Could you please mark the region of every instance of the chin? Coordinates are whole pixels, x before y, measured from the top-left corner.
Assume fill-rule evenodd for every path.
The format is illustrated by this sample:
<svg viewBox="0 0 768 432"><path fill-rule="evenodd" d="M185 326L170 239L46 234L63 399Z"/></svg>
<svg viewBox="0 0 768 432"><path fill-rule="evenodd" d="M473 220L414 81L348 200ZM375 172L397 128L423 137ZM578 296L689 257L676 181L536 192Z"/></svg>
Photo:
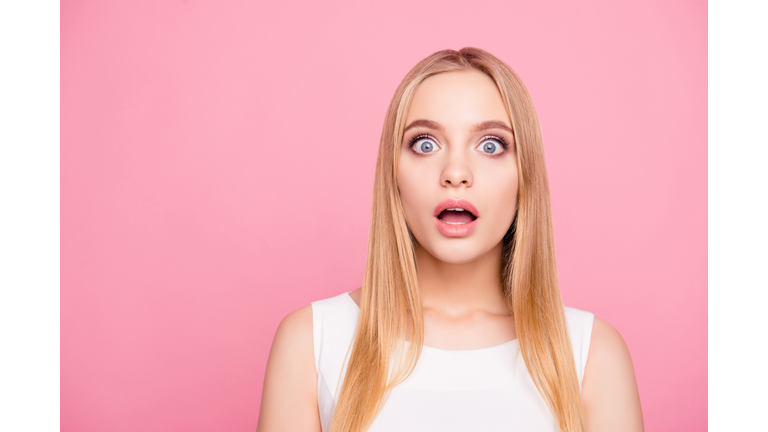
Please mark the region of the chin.
<svg viewBox="0 0 768 432"><path fill-rule="evenodd" d="M452 244L448 245L443 241L439 241L424 249L434 257L443 262L451 264L460 264L472 262L484 256L493 247L483 248L478 245L471 244L470 242L460 242L464 244ZM457 243L455 239L448 242Z"/></svg>

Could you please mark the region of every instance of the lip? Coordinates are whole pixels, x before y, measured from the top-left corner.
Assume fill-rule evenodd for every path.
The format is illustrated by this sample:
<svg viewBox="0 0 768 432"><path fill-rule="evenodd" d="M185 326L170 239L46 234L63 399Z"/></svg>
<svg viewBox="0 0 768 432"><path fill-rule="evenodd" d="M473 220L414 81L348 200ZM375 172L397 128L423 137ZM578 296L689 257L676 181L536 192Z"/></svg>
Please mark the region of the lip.
<svg viewBox="0 0 768 432"><path fill-rule="evenodd" d="M463 237L472 233L476 227L479 219L479 214L476 208L468 201L464 199L446 199L438 204L434 212L434 219L437 229L444 235L448 237ZM449 208L461 208L473 214L477 218L470 223L456 225L444 222L438 218L439 214Z"/></svg>
<svg viewBox="0 0 768 432"><path fill-rule="evenodd" d="M480 218L477 210L472 203L464 199L446 199L438 204L434 212L433 216L437 217L440 213L449 208L461 208L468 211L473 214L476 218Z"/></svg>

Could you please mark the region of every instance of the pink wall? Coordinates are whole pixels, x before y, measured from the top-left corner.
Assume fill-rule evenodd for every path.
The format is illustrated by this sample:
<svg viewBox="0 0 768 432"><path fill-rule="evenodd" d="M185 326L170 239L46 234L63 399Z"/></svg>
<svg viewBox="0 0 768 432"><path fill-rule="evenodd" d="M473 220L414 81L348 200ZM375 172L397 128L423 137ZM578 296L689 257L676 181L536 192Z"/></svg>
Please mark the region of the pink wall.
<svg viewBox="0 0 768 432"><path fill-rule="evenodd" d="M438 49L479 46L507 61L526 81L539 110L548 157L561 283L566 304L595 312L619 329L633 354L648 431L695 431L707 428L707 4L703 1L504 1L483 3L388 1L379 5L327 2L136 1L64 1L61 10L61 431L253 431L257 421L263 375L273 333L284 314L316 300L359 287L364 268L374 165L384 113L396 85L413 64Z"/></svg>

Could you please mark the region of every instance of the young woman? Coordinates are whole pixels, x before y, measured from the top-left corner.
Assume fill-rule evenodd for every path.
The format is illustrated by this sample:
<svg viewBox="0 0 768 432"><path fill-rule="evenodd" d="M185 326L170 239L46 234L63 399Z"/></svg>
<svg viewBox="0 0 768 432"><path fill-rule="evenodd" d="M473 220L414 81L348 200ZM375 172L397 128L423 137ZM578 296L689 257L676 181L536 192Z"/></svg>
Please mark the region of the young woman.
<svg viewBox="0 0 768 432"><path fill-rule="evenodd" d="M363 288L312 304L287 315L278 328L267 365L258 432L289 431L527 431L643 431L643 421L631 357L618 331L590 313L563 306L559 293L543 145L535 109L525 86L509 66L483 50L469 48L436 52L416 65L399 85L387 112L378 154L367 264Z"/></svg>

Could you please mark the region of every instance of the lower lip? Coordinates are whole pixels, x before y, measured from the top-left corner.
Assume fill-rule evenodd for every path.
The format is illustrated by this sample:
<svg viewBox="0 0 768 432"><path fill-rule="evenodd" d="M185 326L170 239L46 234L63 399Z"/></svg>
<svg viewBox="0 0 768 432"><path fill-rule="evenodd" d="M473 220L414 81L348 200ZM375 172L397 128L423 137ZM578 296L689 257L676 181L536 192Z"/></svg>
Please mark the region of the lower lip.
<svg viewBox="0 0 768 432"><path fill-rule="evenodd" d="M468 235L472 233L475 228L477 224L478 219L476 219L471 222L463 224L449 224L441 220L437 217L434 217L435 223L438 230L444 235L448 237L463 237Z"/></svg>

